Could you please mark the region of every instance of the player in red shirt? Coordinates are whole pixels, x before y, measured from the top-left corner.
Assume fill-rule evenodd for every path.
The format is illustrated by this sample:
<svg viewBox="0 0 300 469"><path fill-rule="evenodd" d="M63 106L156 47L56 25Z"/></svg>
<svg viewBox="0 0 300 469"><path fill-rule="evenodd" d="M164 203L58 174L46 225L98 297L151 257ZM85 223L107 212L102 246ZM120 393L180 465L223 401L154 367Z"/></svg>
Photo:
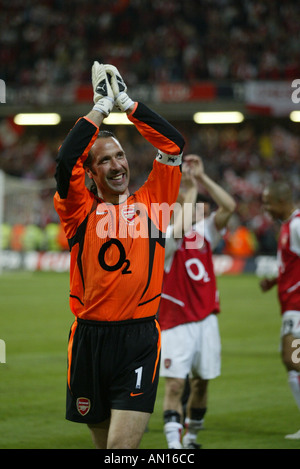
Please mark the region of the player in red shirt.
<svg viewBox="0 0 300 469"><path fill-rule="evenodd" d="M154 405L158 383L160 352L160 330L156 317L160 298L164 263L164 236L171 217L170 209L177 198L181 177L181 158L184 142L180 133L164 119L141 103L133 102L127 94L127 88L117 69L110 65L105 66L95 62L92 68L92 77L95 106L86 116L78 120L64 141L59 151L56 174L57 187L54 203L70 247L70 307L75 317L70 333L68 349L67 402L66 419L87 424L97 449L130 449L138 447ZM113 134L99 129L104 119L113 109L114 103L123 112L139 131L158 151L151 173L142 187L131 195L128 188L130 173L129 165L123 147ZM93 181L94 191L88 190L85 184L86 176ZM166 210L160 211L162 203Z"/></svg>
<svg viewBox="0 0 300 469"><path fill-rule="evenodd" d="M164 430L169 448L181 448L181 432L183 428L183 411L181 402L186 376L190 374L191 391L187 407L187 431L183 439L183 447L188 448L198 448L196 441L198 431L202 425L207 403L207 391L208 381L220 375L220 358L221 348L217 317L220 308L212 255L214 249L221 239L223 232L235 208L235 202L231 196L205 173L201 158L196 155L188 155L184 158L182 184L179 199L183 207L184 223L181 213L174 212L174 224L169 226L167 231L165 269L162 296L159 311L159 321L162 331L162 343L161 376L165 377L164 418ZM201 184L218 207L216 211L211 213L201 213L204 204L206 212L209 208L209 204L197 203L194 221L191 208L195 207L198 192L198 184ZM186 215L190 213L190 220Z"/></svg>
<svg viewBox="0 0 300 469"><path fill-rule="evenodd" d="M278 276L272 279L266 278L262 279L260 283L261 289L265 292L269 290L277 284L279 300L282 318L281 337L281 352L282 360L288 374L288 380L293 396L300 411L300 210L294 205L291 187L287 182L275 182L264 188L262 199L263 205L266 211L276 220L281 220L281 226L278 241L277 257L278 263ZM289 439L300 439L300 430L293 434L285 435Z"/></svg>

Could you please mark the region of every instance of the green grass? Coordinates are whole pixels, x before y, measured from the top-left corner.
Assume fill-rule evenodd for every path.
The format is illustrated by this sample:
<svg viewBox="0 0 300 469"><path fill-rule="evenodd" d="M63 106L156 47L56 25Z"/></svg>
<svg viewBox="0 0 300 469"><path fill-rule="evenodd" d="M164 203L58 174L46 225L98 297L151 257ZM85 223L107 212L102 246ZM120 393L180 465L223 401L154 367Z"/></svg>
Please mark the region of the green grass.
<svg viewBox="0 0 300 469"><path fill-rule="evenodd" d="M0 278L1 311L0 318L0 338L6 341L7 364L0 364L0 449L85 449L93 448L87 426L65 421L66 354L68 334L73 318L68 306L68 274L40 273L20 273L4 273ZM198 440L205 449L299 449L300 442L285 440L283 435L294 432L300 428L300 415L287 384L287 377L278 353L280 320L276 291L263 294L259 291L257 278L252 275L218 277L221 300L222 312L219 318L222 340L222 376L210 382L208 410L204 430L200 432ZM144 435L141 448L157 449L166 448L165 438L163 434L162 407L164 382L161 378L154 413L151 417L148 432Z"/></svg>

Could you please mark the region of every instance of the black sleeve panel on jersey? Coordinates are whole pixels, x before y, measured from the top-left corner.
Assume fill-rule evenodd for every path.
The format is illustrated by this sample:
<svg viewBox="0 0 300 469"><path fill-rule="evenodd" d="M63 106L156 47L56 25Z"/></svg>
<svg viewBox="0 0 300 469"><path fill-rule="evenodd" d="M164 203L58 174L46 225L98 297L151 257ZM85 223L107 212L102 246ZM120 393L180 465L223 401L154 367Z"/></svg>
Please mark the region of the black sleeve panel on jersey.
<svg viewBox="0 0 300 469"><path fill-rule="evenodd" d="M56 161L57 162L55 177L57 184L57 191L61 199L65 199L68 193L70 180L74 166L75 166L79 158L84 154L94 135L98 133L98 128L89 121L83 118L80 118L68 134L61 146Z"/></svg>
<svg viewBox="0 0 300 469"><path fill-rule="evenodd" d="M82 260L82 253L84 245L85 235L88 220L88 216L87 216L78 228L75 235L70 239L68 241L70 252L76 243L80 244L79 245L79 249L77 258L77 262L83 286L84 289L85 285L83 273Z"/></svg>
<svg viewBox="0 0 300 469"><path fill-rule="evenodd" d="M144 104L138 101L138 105L135 111L133 112L132 117L144 123L153 129L158 133L162 135L175 144L179 148L179 152L182 153L185 143L184 138L177 129L173 126L164 118L149 108Z"/></svg>

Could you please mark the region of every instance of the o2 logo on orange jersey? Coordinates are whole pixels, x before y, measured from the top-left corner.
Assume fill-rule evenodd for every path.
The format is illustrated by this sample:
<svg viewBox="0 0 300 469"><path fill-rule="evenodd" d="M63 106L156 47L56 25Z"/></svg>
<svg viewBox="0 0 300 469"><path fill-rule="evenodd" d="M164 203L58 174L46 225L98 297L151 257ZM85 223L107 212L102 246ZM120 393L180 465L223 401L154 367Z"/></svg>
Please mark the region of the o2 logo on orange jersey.
<svg viewBox="0 0 300 469"><path fill-rule="evenodd" d="M104 270L112 272L120 269L125 266L122 271L122 274L128 274L133 273L129 269L130 265L130 261L126 257L126 253L124 247L121 242L117 239L111 239L102 245L99 251L98 258L100 265ZM105 256L107 250L111 248L112 245L114 245L118 248L119 252L119 258L115 264L111 265L106 263Z"/></svg>

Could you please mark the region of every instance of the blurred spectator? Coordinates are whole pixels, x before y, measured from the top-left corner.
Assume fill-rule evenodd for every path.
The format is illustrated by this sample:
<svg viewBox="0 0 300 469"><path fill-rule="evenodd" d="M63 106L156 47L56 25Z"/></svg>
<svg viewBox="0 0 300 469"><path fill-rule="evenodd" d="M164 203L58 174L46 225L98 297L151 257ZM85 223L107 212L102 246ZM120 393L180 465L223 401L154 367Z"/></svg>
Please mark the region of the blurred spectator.
<svg viewBox="0 0 300 469"><path fill-rule="evenodd" d="M257 241L255 236L253 232L246 227L245 225L241 224L232 232L229 231L226 237L226 241L224 251L224 253L230 255L238 257L246 258L251 257L255 255L257 251Z"/></svg>

